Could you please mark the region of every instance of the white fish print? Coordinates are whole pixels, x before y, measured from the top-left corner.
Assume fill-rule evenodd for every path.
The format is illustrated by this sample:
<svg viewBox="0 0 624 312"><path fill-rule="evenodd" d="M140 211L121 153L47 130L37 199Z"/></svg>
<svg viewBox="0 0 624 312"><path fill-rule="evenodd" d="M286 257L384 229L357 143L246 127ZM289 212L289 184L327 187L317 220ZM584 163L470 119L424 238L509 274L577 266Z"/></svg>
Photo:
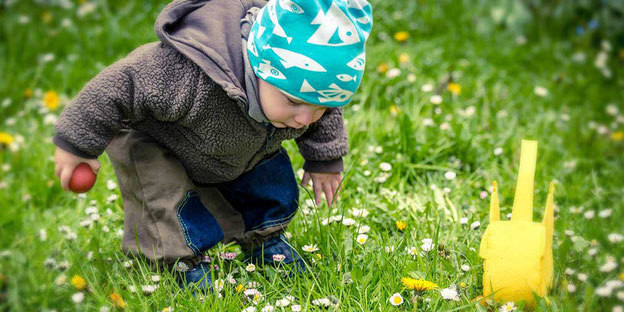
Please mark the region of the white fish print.
<svg viewBox="0 0 624 312"><path fill-rule="evenodd" d="M285 38L289 44L292 40L292 37L288 37L285 32L283 28L280 25L277 18L275 2L269 2L267 9L269 14L269 16L274 25L273 32L276 35Z"/></svg>
<svg viewBox="0 0 624 312"><path fill-rule="evenodd" d="M320 95L318 99L320 103L331 102L342 102L346 101L352 97L353 92L347 90L341 89L337 84L333 83L328 87L331 89L325 90L315 90L304 78L304 80L300 89L300 92L315 92Z"/></svg>
<svg viewBox="0 0 624 312"><path fill-rule="evenodd" d="M255 72L263 79L267 79L265 78L270 77L277 79L286 79L285 75L273 66L272 67L270 61L262 59L262 63L259 64L259 67L254 67Z"/></svg>
<svg viewBox="0 0 624 312"><path fill-rule="evenodd" d="M285 68L296 67L306 70L310 71L319 72L326 72L327 70L320 64L314 60L302 54L297 53L289 50L278 48L272 47L268 45L264 45L263 49L270 49L278 55L281 59L281 63Z"/></svg>
<svg viewBox="0 0 624 312"><path fill-rule="evenodd" d="M266 28L265 26L262 26L262 21L263 15L265 10L268 10L268 8L264 9L261 9L258 13L256 17L256 21L258 24L258 30L257 37L255 38L260 38L263 34Z"/></svg>
<svg viewBox="0 0 624 312"><path fill-rule="evenodd" d="M362 9L367 6L370 5L366 0L343 0L343 2L346 2L348 8L361 9Z"/></svg>
<svg viewBox="0 0 624 312"><path fill-rule="evenodd" d="M347 74L340 74L336 76L339 80L345 82L356 81L357 77L357 75L351 76Z"/></svg>
<svg viewBox="0 0 624 312"><path fill-rule="evenodd" d="M365 52L357 56L352 60L347 63L346 65L351 68L359 71L364 70L365 64Z"/></svg>
<svg viewBox="0 0 624 312"><path fill-rule="evenodd" d="M361 24L368 24L370 22L370 18L367 16L362 16L364 17L357 18L356 21Z"/></svg>
<svg viewBox="0 0 624 312"><path fill-rule="evenodd" d="M292 0L279 0L279 5L280 3L281 8L292 13L299 14L303 14L304 12L302 8Z"/></svg>
<svg viewBox="0 0 624 312"><path fill-rule="evenodd" d="M251 31L248 38L247 45L248 50L255 56L258 57L257 46L256 48L255 40L253 39L255 34L253 33L255 32Z"/></svg>
<svg viewBox="0 0 624 312"><path fill-rule="evenodd" d="M321 9L310 25L320 25L316 31L307 41L308 43L327 46L343 46L357 43L361 41L358 35L357 29L341 9L333 1L332 4L327 12L325 14ZM341 42L335 43L328 43L336 31Z"/></svg>

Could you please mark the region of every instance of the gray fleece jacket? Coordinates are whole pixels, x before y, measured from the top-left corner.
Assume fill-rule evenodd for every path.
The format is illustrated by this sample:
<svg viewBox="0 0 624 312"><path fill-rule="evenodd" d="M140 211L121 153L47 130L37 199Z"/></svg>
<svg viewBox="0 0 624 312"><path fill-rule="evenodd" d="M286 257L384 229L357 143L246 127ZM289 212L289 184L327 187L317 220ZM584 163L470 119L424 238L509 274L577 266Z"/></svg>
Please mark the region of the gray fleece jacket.
<svg viewBox="0 0 624 312"><path fill-rule="evenodd" d="M338 172L343 170L342 157L349 151L342 108L328 108L320 120L302 129L272 127L264 115L258 100L255 79L246 59L245 41L258 8L266 3L261 0L176 0L165 7L156 20L155 31L161 41L143 45L107 68L87 83L61 115L56 125L56 134L52 140L59 147L84 158L97 158L123 126L144 132L169 149L181 160L192 180L199 183L218 183L232 180L252 168L263 158L279 150L282 140L295 139L305 161L304 169L311 172Z"/></svg>

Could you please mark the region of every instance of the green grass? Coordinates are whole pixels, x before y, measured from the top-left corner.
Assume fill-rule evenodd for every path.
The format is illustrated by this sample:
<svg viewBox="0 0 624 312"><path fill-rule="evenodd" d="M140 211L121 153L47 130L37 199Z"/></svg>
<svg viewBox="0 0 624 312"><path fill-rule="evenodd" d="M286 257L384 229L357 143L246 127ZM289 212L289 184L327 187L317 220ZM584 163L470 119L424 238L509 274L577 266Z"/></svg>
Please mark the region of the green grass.
<svg viewBox="0 0 624 312"><path fill-rule="evenodd" d="M592 63L599 51L578 38L559 38L530 23L515 29L493 21L491 14L497 2L447 1L374 1L375 26L369 41L367 75L353 103L345 109L351 150L346 162L344 189L333 210L322 204L311 216L299 213L288 230L295 248L317 243L321 257L300 251L310 266L309 273L284 280L275 269L258 267L255 272L245 272L241 256L229 263L220 259L216 279L233 272L238 283L256 282L263 298L257 309L291 294L305 310L319 310L311 301L327 296L340 304L332 309L346 311L375 311L414 310L410 294L401 286L401 277L420 277L436 283L442 288L463 284L460 302L442 300L439 290L426 292L419 302L418 311L481 310L470 300L481 294L482 260L477 256L481 236L487 224L489 198L479 198L495 179L499 182L503 218L511 211L521 138L539 140L538 162L535 183L535 220L541 220L549 180L556 181L555 260L554 287L549 294L550 308L542 300L537 310L570 311L608 311L622 303L615 291L606 298L594 292L608 281L621 279L624 242L611 243L606 236L611 233L624 233L623 213L624 183L622 177L624 142L613 139L612 134L624 130L624 80L621 75L623 60L616 55L622 47L614 46L608 64L614 76L607 80ZM179 311L239 311L250 304L228 283L219 298L212 294L201 301L190 293L179 290L169 273L153 271L144 261L125 269L119 232L123 225L122 199L108 200L120 190L107 188L107 181L115 181L113 170L105 153L96 186L84 198L62 191L54 174L52 135L54 131L49 114L58 115L63 107L47 113L42 104L43 93L51 90L61 94L61 106L66 104L90 78L140 44L156 40L152 30L153 21L165 2L96 1L97 10L78 19L78 3L69 9L25 2L0 7L0 130L16 138L13 148L0 149L0 275L0 311L69 310L90 311L112 306L109 296L112 291L122 295L130 311L157 311L170 306ZM347 227L338 222L323 226L321 220L341 213L371 227L367 243L358 245L356 226ZM419 247L425 237L443 245L446 257L435 251L414 258L405 251L406 247ZM81 305L73 304L71 296L77 292L68 282L74 274L84 277L89 285ZM97 207L100 218L91 228L81 227L87 206ZM396 78L389 78L375 70L382 63L402 71ZM285 142L297 171L303 163L293 142ZM449 77L461 86L461 93L453 96L444 86ZM239 251L238 245L219 245L209 253L214 256L223 251ZM612 256L619 266L608 273L598 269ZM411 37L402 44L391 39L396 31L408 31ZM390 306L389 297L398 291L406 301L398 307ZM392 165L385 182L379 182L382 161ZM141 285L160 284L159 288L149 296L141 294ZM367 209L370 215L358 219L349 214L352 209ZM438 90L443 98L441 105L432 105L428 98ZM535 86L545 86L549 94L543 98L534 93ZM70 241L60 227L67 226L77 237ZM587 56L584 62L574 61L572 56L580 51ZM397 219L408 224L404 232L395 229ZM527 43L516 44L516 35L524 32ZM401 53L409 55L409 62L401 64L398 60ZM603 219L598 213L611 208L612 215ZM577 285L576 293L568 293L566 283ZM443 176L450 170L458 175L451 181ZM481 228L472 231L469 223L481 221ZM56 266L43 266L47 258L55 259ZM55 58L48 63L41 59L50 52ZM454 216L468 218L468 225L462 225ZM432 84L433 92L421 91L424 84ZM583 217L588 210L597 212L593 219ZM619 109L615 115L607 111L608 104ZM21 16L29 16L30 22L20 25ZM578 273L587 274L587 281L578 281ZM156 273L162 278L157 284L150 280ZM31 98L23 96L27 89L35 90ZM54 283L61 276L67 276L66 283ZM65 260L68 267L63 271L57 265ZM51 21L44 23L43 15L51 13ZM384 252L385 246L394 246L394 252ZM465 273L460 268L464 263L471 268ZM302 202L310 196L302 189ZM494 155L495 148L503 148L500 155ZM63 28L66 17L72 24ZM131 284L140 291L132 294ZM587 254L594 247L596 255ZM576 274L566 274L568 267Z"/></svg>

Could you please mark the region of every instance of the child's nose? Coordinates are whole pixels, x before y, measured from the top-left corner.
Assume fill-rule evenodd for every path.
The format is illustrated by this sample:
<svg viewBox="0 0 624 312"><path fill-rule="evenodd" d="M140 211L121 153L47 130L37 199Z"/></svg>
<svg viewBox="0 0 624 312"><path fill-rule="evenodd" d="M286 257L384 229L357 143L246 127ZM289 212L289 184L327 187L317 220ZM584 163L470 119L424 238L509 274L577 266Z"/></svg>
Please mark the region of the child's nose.
<svg viewBox="0 0 624 312"><path fill-rule="evenodd" d="M307 126L313 122L314 122L315 115L314 112L308 111L304 112L302 112L296 115L294 119L296 122L305 126Z"/></svg>

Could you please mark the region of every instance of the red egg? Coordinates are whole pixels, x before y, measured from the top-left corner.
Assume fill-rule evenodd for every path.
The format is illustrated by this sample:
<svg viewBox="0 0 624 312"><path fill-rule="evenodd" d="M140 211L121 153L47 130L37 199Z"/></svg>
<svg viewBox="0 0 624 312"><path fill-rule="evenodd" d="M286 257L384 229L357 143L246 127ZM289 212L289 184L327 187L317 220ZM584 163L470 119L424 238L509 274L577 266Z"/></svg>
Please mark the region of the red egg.
<svg viewBox="0 0 624 312"><path fill-rule="evenodd" d="M76 193L83 193L88 191L92 188L95 183L96 179L96 174L92 170L90 166L86 163L80 163L74 170L72 174L71 178L69 182L69 189Z"/></svg>

